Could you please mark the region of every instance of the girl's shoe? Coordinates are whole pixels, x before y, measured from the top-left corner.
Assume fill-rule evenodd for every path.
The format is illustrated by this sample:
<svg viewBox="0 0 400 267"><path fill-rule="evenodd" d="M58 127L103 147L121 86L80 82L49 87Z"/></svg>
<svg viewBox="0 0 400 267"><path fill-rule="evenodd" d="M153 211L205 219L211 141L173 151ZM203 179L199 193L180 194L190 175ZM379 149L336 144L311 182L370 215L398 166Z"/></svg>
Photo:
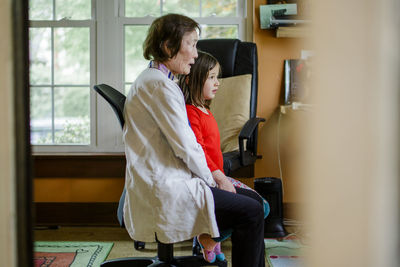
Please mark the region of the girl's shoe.
<svg viewBox="0 0 400 267"><path fill-rule="evenodd" d="M203 257L205 260L206 261L210 263L214 263L216 259L216 256L213 250L210 251L205 249L200 242L198 236L197 238L198 243L200 246L202 251Z"/></svg>
<svg viewBox="0 0 400 267"><path fill-rule="evenodd" d="M225 256L223 252L221 250L221 244L219 241L214 249L214 252L216 256L216 259L219 261L223 261L225 260Z"/></svg>

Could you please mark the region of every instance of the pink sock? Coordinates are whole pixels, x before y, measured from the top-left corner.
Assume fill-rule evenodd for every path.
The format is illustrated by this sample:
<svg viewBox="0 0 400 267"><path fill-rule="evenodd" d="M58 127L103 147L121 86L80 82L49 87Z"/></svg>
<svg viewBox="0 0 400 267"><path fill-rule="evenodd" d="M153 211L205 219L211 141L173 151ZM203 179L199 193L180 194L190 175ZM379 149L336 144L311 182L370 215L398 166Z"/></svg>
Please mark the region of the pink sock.
<svg viewBox="0 0 400 267"><path fill-rule="evenodd" d="M214 249L214 253L217 255L222 253L221 250L221 244L222 243L218 242Z"/></svg>
<svg viewBox="0 0 400 267"><path fill-rule="evenodd" d="M225 260L225 256L223 252L221 250L221 244L222 243L218 242L213 251L214 251L215 255L216 255L216 259L219 261L223 261Z"/></svg>

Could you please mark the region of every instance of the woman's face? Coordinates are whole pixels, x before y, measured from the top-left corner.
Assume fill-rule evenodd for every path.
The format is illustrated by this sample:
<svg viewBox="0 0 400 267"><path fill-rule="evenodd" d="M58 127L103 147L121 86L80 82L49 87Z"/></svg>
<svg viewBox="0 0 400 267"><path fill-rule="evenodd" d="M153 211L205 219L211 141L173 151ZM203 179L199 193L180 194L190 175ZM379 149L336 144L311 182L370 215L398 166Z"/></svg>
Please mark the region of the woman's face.
<svg viewBox="0 0 400 267"><path fill-rule="evenodd" d="M192 31L194 32L189 32L184 35L182 39L181 46L179 52L175 56L164 63L169 70L174 74L189 74L191 66L191 64L194 64L195 60L198 56L196 45L198 40L198 35L196 30Z"/></svg>

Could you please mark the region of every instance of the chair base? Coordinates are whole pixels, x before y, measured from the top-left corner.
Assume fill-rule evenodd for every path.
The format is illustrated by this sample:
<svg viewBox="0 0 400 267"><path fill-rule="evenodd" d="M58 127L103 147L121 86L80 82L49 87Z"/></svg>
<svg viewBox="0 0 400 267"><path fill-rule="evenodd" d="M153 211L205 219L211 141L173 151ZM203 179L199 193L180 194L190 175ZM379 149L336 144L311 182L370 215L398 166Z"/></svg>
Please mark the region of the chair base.
<svg viewBox="0 0 400 267"><path fill-rule="evenodd" d="M100 267L191 267L210 266L227 267L227 260L221 261L217 261L213 263L207 263L203 258L201 254L197 256L184 256L174 257L172 261L168 263L161 261L156 257L154 258L136 257L132 257L108 260L102 263Z"/></svg>
<svg viewBox="0 0 400 267"><path fill-rule="evenodd" d="M144 258L136 257L129 257L125 258L111 259L104 262L99 266L104 267L145 267L149 266L157 261L156 259L147 258L143 257Z"/></svg>

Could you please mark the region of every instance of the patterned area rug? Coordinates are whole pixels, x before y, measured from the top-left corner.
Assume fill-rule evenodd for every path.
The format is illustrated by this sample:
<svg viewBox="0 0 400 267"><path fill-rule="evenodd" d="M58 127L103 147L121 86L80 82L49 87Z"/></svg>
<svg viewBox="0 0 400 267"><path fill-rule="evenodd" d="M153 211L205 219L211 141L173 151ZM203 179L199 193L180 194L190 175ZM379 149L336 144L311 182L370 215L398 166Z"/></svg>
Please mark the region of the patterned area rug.
<svg viewBox="0 0 400 267"><path fill-rule="evenodd" d="M305 267L303 259L303 253L305 248L296 237L292 238L280 240L276 239L264 239L265 245L265 249L267 261L270 267Z"/></svg>
<svg viewBox="0 0 400 267"><path fill-rule="evenodd" d="M34 243L34 267L98 267L106 258L111 250L113 243L105 242L68 242L64 241L56 242L38 241Z"/></svg>

